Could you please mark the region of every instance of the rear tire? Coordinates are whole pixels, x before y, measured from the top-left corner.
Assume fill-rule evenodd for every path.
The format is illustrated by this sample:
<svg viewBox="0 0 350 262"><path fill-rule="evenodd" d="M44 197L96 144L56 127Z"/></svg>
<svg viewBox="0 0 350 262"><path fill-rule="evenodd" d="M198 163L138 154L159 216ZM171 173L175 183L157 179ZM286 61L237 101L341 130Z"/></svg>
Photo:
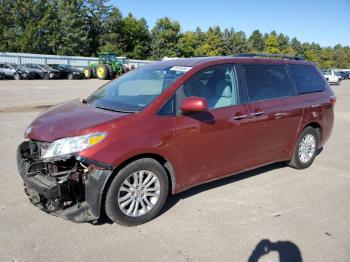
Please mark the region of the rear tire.
<svg viewBox="0 0 350 262"><path fill-rule="evenodd" d="M145 158L134 161L119 171L114 179L111 183L108 189L105 200L105 210L107 215L113 222L127 226L134 226L148 222L158 215L165 203L168 195L169 185L168 177L165 170L161 164L152 158Z"/></svg>
<svg viewBox="0 0 350 262"><path fill-rule="evenodd" d="M109 73L109 77L110 79L114 79L115 76L112 65L108 64L105 65L107 66Z"/></svg>
<svg viewBox="0 0 350 262"><path fill-rule="evenodd" d="M93 78L93 71L91 67L86 67L86 69L85 67L83 71L85 78L89 79L92 78Z"/></svg>
<svg viewBox="0 0 350 262"><path fill-rule="evenodd" d="M319 138L319 133L313 128L309 126L304 129L299 136L296 143L292 158L287 164L291 167L298 169L304 169L310 166L313 162L318 152Z"/></svg>

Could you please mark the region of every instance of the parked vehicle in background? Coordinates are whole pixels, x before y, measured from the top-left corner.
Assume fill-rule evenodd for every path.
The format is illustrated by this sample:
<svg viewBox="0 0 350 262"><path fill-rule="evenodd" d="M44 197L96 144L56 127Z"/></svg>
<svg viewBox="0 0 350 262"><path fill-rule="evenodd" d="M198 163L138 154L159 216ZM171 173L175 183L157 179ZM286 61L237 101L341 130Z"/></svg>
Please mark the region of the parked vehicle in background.
<svg viewBox="0 0 350 262"><path fill-rule="evenodd" d="M128 226L145 223L158 215L167 199L169 193L175 194L200 184L276 162L285 162L293 168L302 169L309 167L330 136L333 127L335 95L314 63L304 61L299 58L279 59L251 57L203 57L162 61L141 67L99 88L86 99L65 102L48 109L36 118L25 131L25 141L18 146L17 161L20 175L24 181L25 191L34 204L44 211L76 221L89 221L98 219L104 211L112 221Z"/></svg>
<svg viewBox="0 0 350 262"><path fill-rule="evenodd" d="M89 66L83 69L84 74L86 78L92 78L97 77L100 79L112 79L121 75L130 70L135 68L133 65L129 64L129 60L125 57L117 57L115 53L108 53L104 52L99 54L99 59L98 63L93 63Z"/></svg>
<svg viewBox="0 0 350 262"><path fill-rule="evenodd" d="M346 79L345 75L340 71L335 71L335 76L336 74L339 78L340 76L341 81L342 80Z"/></svg>
<svg viewBox="0 0 350 262"><path fill-rule="evenodd" d="M32 79L35 77L33 73L29 71L27 71L19 65L18 65L14 63L0 63L0 72L3 72L5 76L5 78L12 78L16 80L25 79Z"/></svg>
<svg viewBox="0 0 350 262"><path fill-rule="evenodd" d="M342 80L348 79L348 74L346 72L342 71L338 71L337 70L336 75L340 76Z"/></svg>
<svg viewBox="0 0 350 262"><path fill-rule="evenodd" d="M343 71L344 75L345 73L346 79L350 79L350 71Z"/></svg>
<svg viewBox="0 0 350 262"><path fill-rule="evenodd" d="M60 71L60 77L63 79L67 79L71 80L76 79L83 79L84 77L83 71L71 65L63 64L47 64L52 68Z"/></svg>
<svg viewBox="0 0 350 262"><path fill-rule="evenodd" d="M336 73L334 69L330 69L328 70L322 70L322 72L324 76L328 82L330 84L334 84L339 86L341 82L341 77L339 77Z"/></svg>
<svg viewBox="0 0 350 262"><path fill-rule="evenodd" d="M24 64L23 67L26 70L28 70L34 73L36 77L36 78L48 80L51 79L59 79L60 77L60 71L52 68L47 65L41 64Z"/></svg>

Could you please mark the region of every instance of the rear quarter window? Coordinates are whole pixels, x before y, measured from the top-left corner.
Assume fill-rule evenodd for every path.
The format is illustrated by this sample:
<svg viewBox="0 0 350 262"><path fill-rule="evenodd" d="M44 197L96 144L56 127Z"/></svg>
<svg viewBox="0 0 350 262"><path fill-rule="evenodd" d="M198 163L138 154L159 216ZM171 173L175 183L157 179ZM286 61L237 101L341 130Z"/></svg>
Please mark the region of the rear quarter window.
<svg viewBox="0 0 350 262"><path fill-rule="evenodd" d="M312 66L304 65L289 65L289 70L290 68L291 75L294 80L297 90L299 94L303 94L317 92L321 92L325 90L325 84L323 80L316 69Z"/></svg>

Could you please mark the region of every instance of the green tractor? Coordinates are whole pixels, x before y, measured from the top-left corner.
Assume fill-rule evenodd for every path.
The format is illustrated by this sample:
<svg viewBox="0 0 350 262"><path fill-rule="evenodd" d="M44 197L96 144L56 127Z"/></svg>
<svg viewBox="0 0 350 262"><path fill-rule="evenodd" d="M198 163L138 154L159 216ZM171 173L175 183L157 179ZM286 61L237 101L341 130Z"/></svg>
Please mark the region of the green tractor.
<svg viewBox="0 0 350 262"><path fill-rule="evenodd" d="M96 77L100 79L112 79L119 76L128 71L129 71L128 60L126 57L117 57L115 53L102 52L104 53L98 53L99 57L99 62L97 63L91 63L89 67L84 68L83 72L86 78L94 78Z"/></svg>

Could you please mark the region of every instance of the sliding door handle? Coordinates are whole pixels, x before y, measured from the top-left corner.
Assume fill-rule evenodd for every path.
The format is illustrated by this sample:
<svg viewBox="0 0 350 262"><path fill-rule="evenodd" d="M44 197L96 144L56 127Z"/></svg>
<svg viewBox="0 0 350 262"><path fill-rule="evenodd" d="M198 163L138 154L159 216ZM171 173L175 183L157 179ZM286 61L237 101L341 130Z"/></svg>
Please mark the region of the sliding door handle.
<svg viewBox="0 0 350 262"><path fill-rule="evenodd" d="M233 118L233 120L239 120L244 119L248 117L248 115L235 115Z"/></svg>
<svg viewBox="0 0 350 262"><path fill-rule="evenodd" d="M264 111L259 111L251 113L252 116L259 116L264 114Z"/></svg>

